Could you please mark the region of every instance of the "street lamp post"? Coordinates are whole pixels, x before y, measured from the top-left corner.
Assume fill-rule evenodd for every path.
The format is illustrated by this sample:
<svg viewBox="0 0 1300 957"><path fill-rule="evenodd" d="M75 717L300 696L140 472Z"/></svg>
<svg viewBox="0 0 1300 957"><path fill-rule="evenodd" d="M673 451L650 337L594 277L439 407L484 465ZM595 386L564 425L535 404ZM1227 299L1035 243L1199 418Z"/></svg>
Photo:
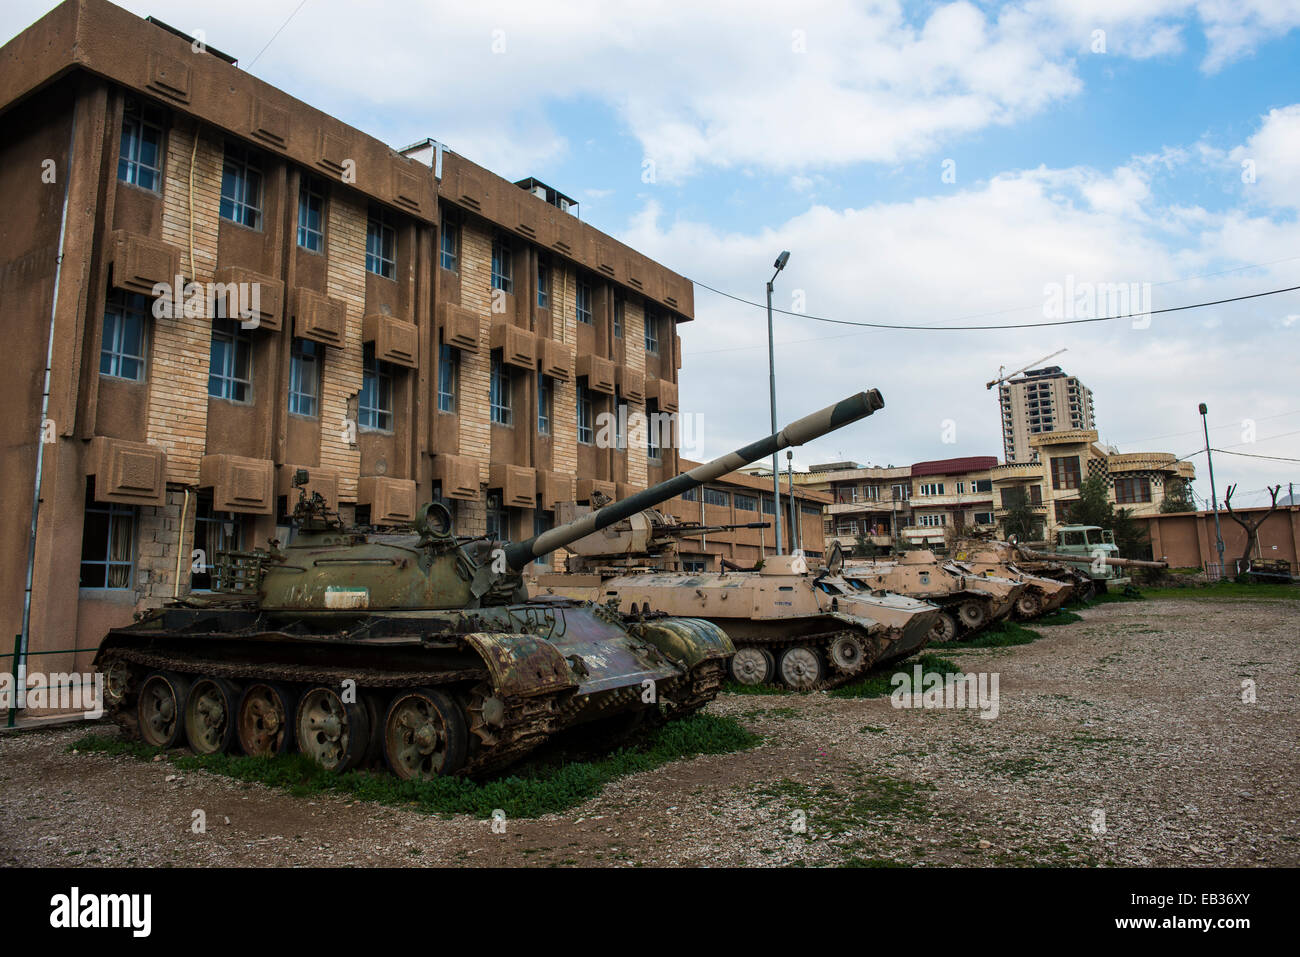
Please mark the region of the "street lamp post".
<svg viewBox="0 0 1300 957"><path fill-rule="evenodd" d="M773 284L776 278L786 265L790 255L789 251L782 251L774 262L775 271L773 277L766 283L768 332L769 342L769 371L771 426L773 435L778 431L776 405L774 345L772 307ZM774 493L775 543L775 555L782 555L782 526L779 482L780 476L778 453L774 451L772 457L772 469Z"/></svg>
<svg viewBox="0 0 1300 957"><path fill-rule="evenodd" d="M1224 543L1222 538L1214 475L1206 418L1208 410L1206 403L1199 403L1199 411L1202 416L1206 447L1208 469L1211 484L1212 504L1215 519L1216 533L1216 544L1219 560L1220 574L1222 578L1226 573L1224 562Z"/></svg>
<svg viewBox="0 0 1300 957"><path fill-rule="evenodd" d="M790 539L792 548L797 552L801 547L801 540L800 517L798 510L798 503L793 491L792 450L787 450L787 474L791 513Z"/></svg>

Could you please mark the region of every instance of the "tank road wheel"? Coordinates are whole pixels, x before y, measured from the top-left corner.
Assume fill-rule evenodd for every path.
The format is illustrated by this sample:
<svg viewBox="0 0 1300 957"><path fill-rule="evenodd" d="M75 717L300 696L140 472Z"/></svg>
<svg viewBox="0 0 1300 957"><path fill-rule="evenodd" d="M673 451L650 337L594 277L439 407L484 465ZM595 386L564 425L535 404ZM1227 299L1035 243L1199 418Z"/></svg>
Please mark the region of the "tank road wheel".
<svg viewBox="0 0 1300 957"><path fill-rule="evenodd" d="M130 666L121 658L112 660L104 672L104 704L109 708L116 708L128 696L131 680L131 673Z"/></svg>
<svg viewBox="0 0 1300 957"><path fill-rule="evenodd" d="M984 604L976 600L972 599L963 602L958 606L957 613L961 624L966 630L971 631L977 630L987 622L987 613Z"/></svg>
<svg viewBox="0 0 1300 957"><path fill-rule="evenodd" d="M815 649L801 646L795 646L785 650L780 657L779 666L780 676L786 685L797 690L808 690L820 683L824 676L824 667L821 658Z"/></svg>
<svg viewBox="0 0 1300 957"><path fill-rule="evenodd" d="M857 635L845 634L834 639L829 646L828 655L831 663L836 669L845 674L853 674L862 666L865 656L865 652L862 640Z"/></svg>
<svg viewBox="0 0 1300 957"><path fill-rule="evenodd" d="M775 658L768 649L755 647L743 647L737 650L730 663L731 676L739 683L750 686L771 683L775 673Z"/></svg>
<svg viewBox="0 0 1300 957"><path fill-rule="evenodd" d="M147 677L141 688L137 704L138 723L141 736L145 743L154 747L169 748L184 744L185 730L182 713L190 688L190 680L173 672L155 671Z"/></svg>
<svg viewBox="0 0 1300 957"><path fill-rule="evenodd" d="M466 719L459 706L445 693L428 688L398 692L389 708L384 724L383 744L385 757L392 771L401 779L427 779L454 773L465 764L468 745L468 732Z"/></svg>
<svg viewBox="0 0 1300 957"><path fill-rule="evenodd" d="M270 683L254 683L245 690L238 704L236 727L239 744L245 754L256 756L274 756L291 751L294 741L292 726L295 712L293 694L287 687Z"/></svg>
<svg viewBox="0 0 1300 957"><path fill-rule="evenodd" d="M230 682L220 678L202 677L194 681L186 701L184 715L185 732L191 749L199 754L221 753L229 750L234 740L238 702L240 698L239 690Z"/></svg>
<svg viewBox="0 0 1300 957"><path fill-rule="evenodd" d="M318 686L307 691L298 705L296 720L296 737L299 750L324 768L343 772L359 764L366 754L370 739L369 721L366 707L363 701L345 703L335 689Z"/></svg>
<svg viewBox="0 0 1300 957"><path fill-rule="evenodd" d="M1042 611L1042 600L1037 592L1026 592L1017 599L1015 609L1018 616L1023 619L1030 619L1036 617Z"/></svg>
<svg viewBox="0 0 1300 957"><path fill-rule="evenodd" d="M959 631L957 620L951 611L942 610L936 620L930 634L930 641L934 643L944 643L954 641Z"/></svg>

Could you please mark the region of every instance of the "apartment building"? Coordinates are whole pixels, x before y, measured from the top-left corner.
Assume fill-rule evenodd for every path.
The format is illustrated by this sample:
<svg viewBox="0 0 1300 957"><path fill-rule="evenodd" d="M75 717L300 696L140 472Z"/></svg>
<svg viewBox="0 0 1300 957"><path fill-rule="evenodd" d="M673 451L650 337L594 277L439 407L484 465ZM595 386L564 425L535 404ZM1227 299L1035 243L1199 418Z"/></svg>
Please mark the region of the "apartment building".
<svg viewBox="0 0 1300 957"><path fill-rule="evenodd" d="M994 525L992 486L989 471L998 461L992 456L973 456L921 462L908 466L864 467L850 461L811 466L809 472L795 475L795 484L825 492L832 499L825 509L824 524L827 545L832 538L848 549L862 536L878 547L938 545L955 529Z"/></svg>
<svg viewBox="0 0 1300 957"><path fill-rule="evenodd" d="M1032 461L1000 463L990 470L996 503L995 514L1000 524L1009 508L1018 501L1026 502L1035 514L1042 517L1046 534L1050 539L1059 525L1071 523L1071 506L1078 500L1080 484L1091 476L1104 478L1114 507L1128 509L1138 516L1157 515L1167 490L1174 484L1193 481L1195 474L1194 465L1163 452L1121 453L1098 442L1098 433L1091 429L1070 429L1031 436Z"/></svg>
<svg viewBox="0 0 1300 957"><path fill-rule="evenodd" d="M38 459L40 483L29 648L93 648L105 630L174 595L209 587L213 552L287 538L297 469L348 520L381 525L408 521L420 502L437 498L452 506L458 532L520 538L550 525L557 501L586 501L595 489L618 497L679 472L671 424L635 440L621 425L602 440L602 422L677 412L678 324L693 318L693 291L688 281L577 219L572 200L534 179L512 183L429 140L400 152L238 69L231 58L102 0L68 0L0 49L0 194L7 210L0 245L11 373L4 381L3 506L9 520L0 536L0 599L8 635L20 632ZM90 655L44 661L42 666L83 669Z"/></svg>
<svg viewBox="0 0 1300 957"><path fill-rule="evenodd" d="M1034 461L1036 450L1031 441L1033 436L1063 430L1091 429L1095 427L1092 392L1075 377L1066 375L1058 365L1035 370L1028 370L1019 377L1005 381L999 386L999 407L1004 445L1004 460L1009 463Z"/></svg>

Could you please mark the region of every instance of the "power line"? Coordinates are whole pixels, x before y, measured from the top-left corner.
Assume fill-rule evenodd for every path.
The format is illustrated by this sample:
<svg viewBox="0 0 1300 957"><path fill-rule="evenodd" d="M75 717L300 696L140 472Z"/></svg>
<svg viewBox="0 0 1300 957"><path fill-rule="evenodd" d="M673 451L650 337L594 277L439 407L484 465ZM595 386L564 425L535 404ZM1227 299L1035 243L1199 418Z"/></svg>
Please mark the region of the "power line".
<svg viewBox="0 0 1300 957"><path fill-rule="evenodd" d="M302 0L297 7L281 25L249 64L247 70L251 68L285 28L288 24L305 5L308 0Z"/></svg>
<svg viewBox="0 0 1300 957"><path fill-rule="evenodd" d="M1287 462L1300 463L1300 458L1295 458L1271 456L1254 453L1247 453L1218 449L1212 449L1212 451L1224 454L1232 454L1232 455Z"/></svg>
<svg viewBox="0 0 1300 957"><path fill-rule="evenodd" d="M1142 318L1265 297L1300 290L1300 285L1216 300L1121 315L1057 320L1033 323L991 324L960 326L925 326L843 320L773 308L773 312L798 318L839 325L866 328L908 331L981 331L1038 328L1111 321L1122 319ZM691 280L695 285L732 300L757 308L766 309L765 305L723 291L696 280Z"/></svg>

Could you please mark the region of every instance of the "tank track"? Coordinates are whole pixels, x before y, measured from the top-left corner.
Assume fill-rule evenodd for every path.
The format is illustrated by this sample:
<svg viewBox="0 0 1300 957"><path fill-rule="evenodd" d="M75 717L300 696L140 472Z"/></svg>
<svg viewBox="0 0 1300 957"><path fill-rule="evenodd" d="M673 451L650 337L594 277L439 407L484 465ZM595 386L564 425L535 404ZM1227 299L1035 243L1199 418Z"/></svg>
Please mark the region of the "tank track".
<svg viewBox="0 0 1300 957"><path fill-rule="evenodd" d="M738 650L747 647L760 647L771 652L778 661L782 653L792 647L813 647L821 656L826 666L825 677L804 689L791 689L809 691L828 690L841 686L863 675L879 662L901 634L890 633L883 637L854 628L849 628L791 638L781 636L769 638L758 637L733 640ZM860 665L853 669L841 669L832 661L828 652L831 644L840 637L855 637L863 641L865 653ZM773 683L786 687L777 674L772 674Z"/></svg>

